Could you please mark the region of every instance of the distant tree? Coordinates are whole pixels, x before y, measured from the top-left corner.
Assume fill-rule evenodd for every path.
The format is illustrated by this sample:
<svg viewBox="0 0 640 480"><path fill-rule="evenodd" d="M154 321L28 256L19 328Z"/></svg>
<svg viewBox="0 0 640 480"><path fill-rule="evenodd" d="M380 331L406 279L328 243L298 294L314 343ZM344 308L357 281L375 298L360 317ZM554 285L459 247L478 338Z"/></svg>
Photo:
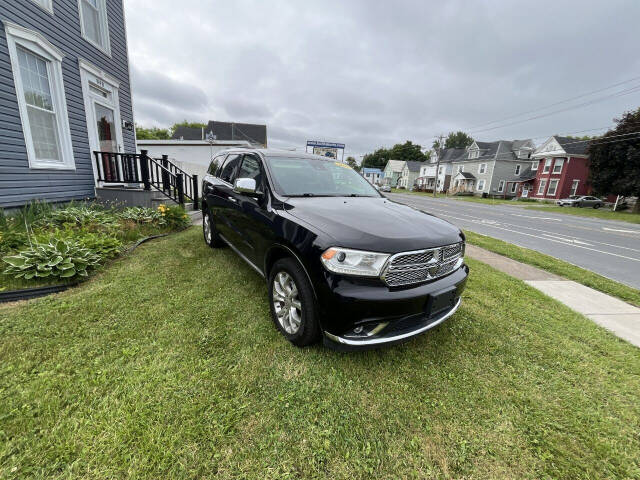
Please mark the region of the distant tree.
<svg viewBox="0 0 640 480"><path fill-rule="evenodd" d="M395 144L391 149L381 148L370 154L366 154L363 158L362 167L380 168L384 169L389 159L408 161L408 160L419 161L425 161L429 159L430 154L428 151L426 154L422 152L422 147L418 144L414 144L410 141L407 141L403 144Z"/></svg>
<svg viewBox="0 0 640 480"><path fill-rule="evenodd" d="M170 128L171 132L175 132L176 128L180 126L191 128L205 128L207 125L207 123L195 122L190 122L185 119L181 122L173 124Z"/></svg>
<svg viewBox="0 0 640 480"><path fill-rule="evenodd" d="M616 127L597 139L591 142L588 149L590 162L590 181L596 191L602 194L615 194L627 196L640 196L640 138L637 134L620 137L620 135L631 134L637 132L640 121L640 108L634 111L624 113L620 119L614 119ZM640 199L634 207L633 213L640 213Z"/></svg>
<svg viewBox="0 0 640 480"><path fill-rule="evenodd" d="M461 131L455 132L450 132L447 137L445 141L444 148L465 148L469 146L473 143L474 139L466 133Z"/></svg>
<svg viewBox="0 0 640 480"><path fill-rule="evenodd" d="M359 172L360 168L355 158L351 156L348 156L345 161L345 163L355 170Z"/></svg>
<svg viewBox="0 0 640 480"><path fill-rule="evenodd" d="M140 140L163 140L170 139L171 135L168 129L163 129L155 127L147 128L137 125L136 126L136 138Z"/></svg>

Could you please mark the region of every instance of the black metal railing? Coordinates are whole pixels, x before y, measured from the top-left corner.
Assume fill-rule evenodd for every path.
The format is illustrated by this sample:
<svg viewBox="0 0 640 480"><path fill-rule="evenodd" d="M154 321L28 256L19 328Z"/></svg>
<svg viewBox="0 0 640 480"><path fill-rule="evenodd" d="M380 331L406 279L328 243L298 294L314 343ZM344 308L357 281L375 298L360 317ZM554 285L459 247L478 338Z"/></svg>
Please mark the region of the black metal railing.
<svg viewBox="0 0 640 480"><path fill-rule="evenodd" d="M189 174L169 160L167 155L163 155L160 159L149 157L147 150L141 150L141 154L133 153L107 152L93 151L98 175L98 181L104 184L135 184L142 185L145 190L154 189L183 206L186 198L192 201L194 205L194 209L198 209L199 194L198 187L198 176Z"/></svg>

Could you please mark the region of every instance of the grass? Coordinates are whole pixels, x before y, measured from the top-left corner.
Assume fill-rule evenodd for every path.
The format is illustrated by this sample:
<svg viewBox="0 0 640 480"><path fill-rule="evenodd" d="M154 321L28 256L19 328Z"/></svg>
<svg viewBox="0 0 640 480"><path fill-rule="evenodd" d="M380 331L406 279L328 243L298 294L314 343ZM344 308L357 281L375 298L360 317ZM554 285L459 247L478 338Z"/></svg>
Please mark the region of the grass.
<svg viewBox="0 0 640 480"><path fill-rule="evenodd" d="M637 349L523 283L470 259L472 272L460 311L446 323L405 345L364 353L339 354L319 346L300 350L287 343L273 327L269 315L264 281L228 249L214 251L205 246L196 227L145 245L80 286L65 293L20 304L0 306L0 478L260 478L568 478L638 478L640 474L640 356Z"/></svg>
<svg viewBox="0 0 640 480"><path fill-rule="evenodd" d="M571 264L539 252L469 231L464 232L469 243L527 264L531 265L572 280L640 307L640 290L633 288Z"/></svg>
<svg viewBox="0 0 640 480"><path fill-rule="evenodd" d="M526 209L538 210L546 212L550 212L577 216L621 221L631 223L640 224L640 214L633 213L629 210L619 211L614 212L608 209L579 208L573 207L567 207L551 206L543 207L531 206Z"/></svg>

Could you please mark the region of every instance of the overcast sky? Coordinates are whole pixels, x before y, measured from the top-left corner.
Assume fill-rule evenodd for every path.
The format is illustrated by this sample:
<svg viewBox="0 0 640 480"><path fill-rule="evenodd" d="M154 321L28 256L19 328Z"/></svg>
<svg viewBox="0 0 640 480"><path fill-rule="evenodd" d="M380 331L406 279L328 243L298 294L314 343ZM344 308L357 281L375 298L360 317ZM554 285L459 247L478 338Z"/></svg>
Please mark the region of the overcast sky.
<svg viewBox="0 0 640 480"><path fill-rule="evenodd" d="M640 84L640 1L481 1L459 0L435 1L311 1L125 0L136 123L146 126L167 126L184 119L195 121L218 120L267 124L270 146L302 148L308 139L346 143L346 154L358 155L408 139L429 147L435 134L462 129L480 140L531 138L539 145L551 133L561 134L611 125L613 116L640 105L640 92L602 99ZM637 80L524 116L508 118L636 77ZM522 123L483 131L478 130L495 127L596 100L594 104ZM506 118L504 122L484 124Z"/></svg>

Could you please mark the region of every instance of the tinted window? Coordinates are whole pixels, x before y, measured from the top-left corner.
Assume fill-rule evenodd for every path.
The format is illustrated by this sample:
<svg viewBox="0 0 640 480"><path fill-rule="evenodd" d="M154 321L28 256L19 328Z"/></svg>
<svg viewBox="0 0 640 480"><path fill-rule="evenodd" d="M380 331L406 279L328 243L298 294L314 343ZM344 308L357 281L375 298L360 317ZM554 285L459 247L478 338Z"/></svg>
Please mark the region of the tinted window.
<svg viewBox="0 0 640 480"><path fill-rule="evenodd" d="M239 154L230 154L227 158L218 176L223 180L232 183L235 177L234 172L235 172L241 157Z"/></svg>
<svg viewBox="0 0 640 480"><path fill-rule="evenodd" d="M251 178L255 180L257 188L260 189L262 182L262 172L259 160L255 156L245 155L240 169L237 178Z"/></svg>
<svg viewBox="0 0 640 480"><path fill-rule="evenodd" d="M208 170L208 174L213 175L215 176L220 166L223 162L225 155L220 155L216 157L215 157L210 164Z"/></svg>

